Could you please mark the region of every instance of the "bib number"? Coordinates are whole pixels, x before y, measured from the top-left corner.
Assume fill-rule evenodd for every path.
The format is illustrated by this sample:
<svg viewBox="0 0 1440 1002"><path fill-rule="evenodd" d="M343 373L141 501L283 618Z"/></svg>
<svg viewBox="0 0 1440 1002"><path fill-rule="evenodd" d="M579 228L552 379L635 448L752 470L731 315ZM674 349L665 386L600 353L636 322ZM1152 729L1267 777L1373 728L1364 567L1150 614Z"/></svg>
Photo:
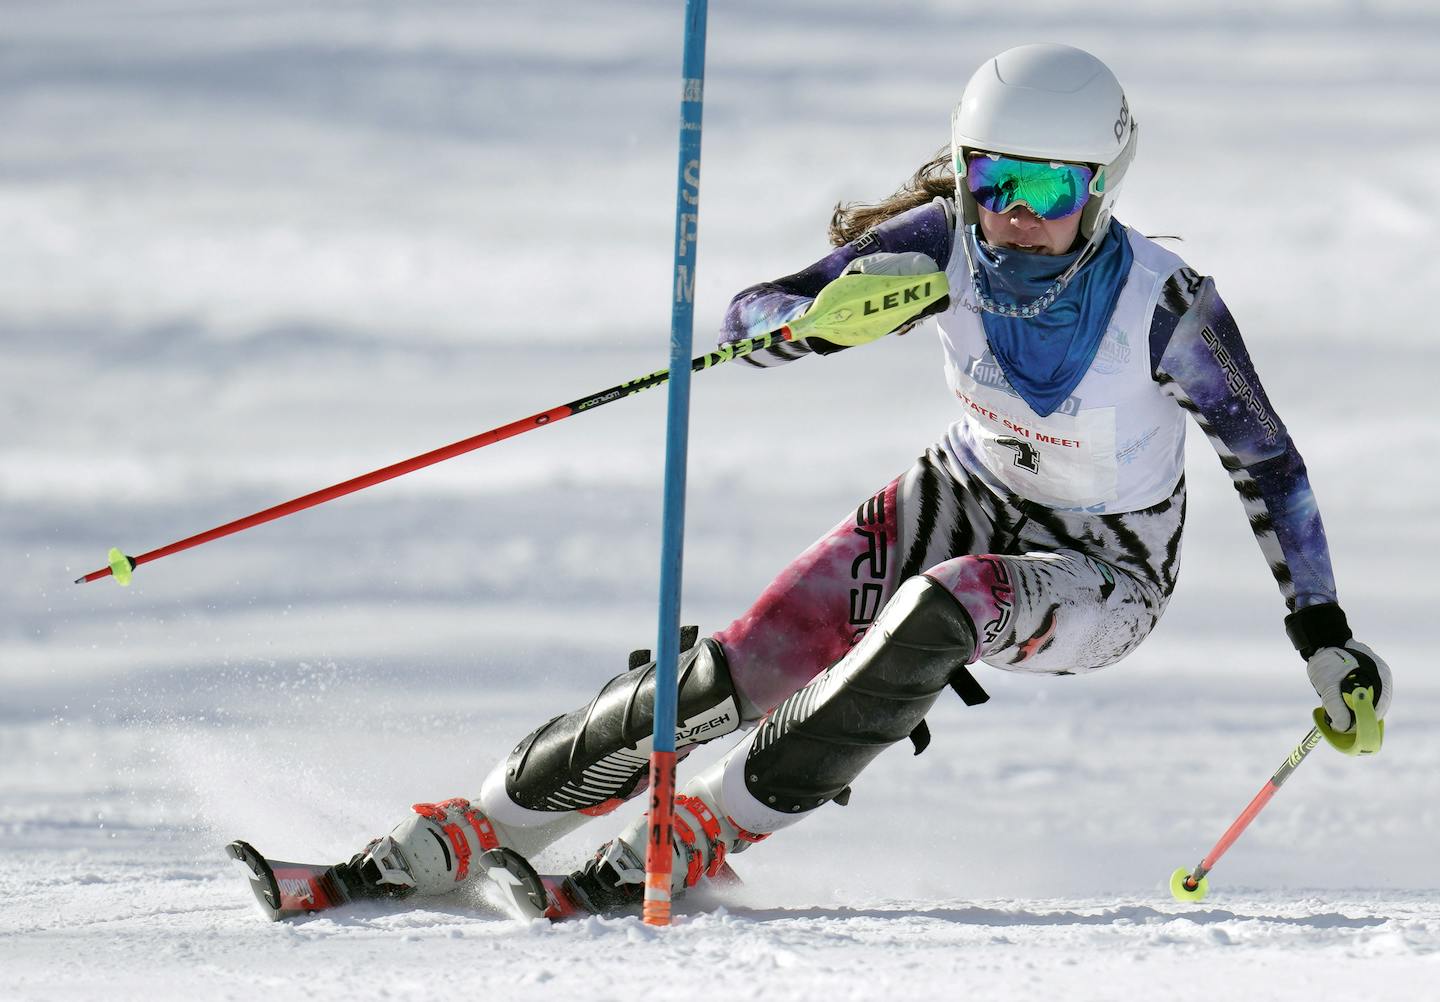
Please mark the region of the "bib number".
<svg viewBox="0 0 1440 1002"><path fill-rule="evenodd" d="M1039 451L1030 443L1017 438L1007 436L996 438L997 444L1007 447L1015 451L1014 465L1033 474L1039 475L1040 469L1040 460Z"/></svg>

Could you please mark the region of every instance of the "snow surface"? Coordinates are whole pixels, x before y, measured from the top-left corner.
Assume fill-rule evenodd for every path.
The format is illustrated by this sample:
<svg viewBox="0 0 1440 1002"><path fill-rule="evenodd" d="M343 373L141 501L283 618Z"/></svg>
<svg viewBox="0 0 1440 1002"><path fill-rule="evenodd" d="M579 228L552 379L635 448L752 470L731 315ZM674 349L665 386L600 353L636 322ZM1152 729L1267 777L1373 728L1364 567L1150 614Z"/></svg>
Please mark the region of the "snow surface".
<svg viewBox="0 0 1440 1002"><path fill-rule="evenodd" d="M884 195L945 140L949 109L971 67L1002 47L1043 37L1074 42L1107 58L1127 83L1143 136L1120 215L1146 232L1183 234L1180 253L1217 279L1313 472L1350 620L1393 664L1400 686L1386 752L1363 762L1318 749L1216 871L1211 899L1195 907L1168 900L1168 872L1197 860L1304 733L1313 696L1279 626L1283 608L1218 462L1195 433L1185 568L1167 618L1138 654L1093 678L1033 680L986 671L988 706L939 705L926 755L887 752L857 786L855 797L736 859L747 887L723 900L689 901L675 929L656 933L631 918L523 928L467 897L266 925L219 847L241 836L278 858L341 859L420 801L474 793L491 761L543 718L581 702L653 634L664 394L654 393L144 570L131 588L69 584L115 544L138 552L326 484L665 365L681 5L648 2L263 4L252 0L11 0L0 8L0 540L9 570L0 588L0 999L140 998L633 997L639 992L827 997L1434 999L1440 970L1440 883L1433 870L1440 801L1440 686L1429 669L1439 525L1429 268L1439 250L1439 13L1417 3L1036 4L980 11L949 2L727 1L711 9L697 318L702 341L734 289L818 257L831 204ZM713 630L738 613L783 562L913 459L950 414L932 339L922 333L775 373L714 370L696 381L684 618ZM624 814L570 838L545 863L567 867L620 824Z"/></svg>

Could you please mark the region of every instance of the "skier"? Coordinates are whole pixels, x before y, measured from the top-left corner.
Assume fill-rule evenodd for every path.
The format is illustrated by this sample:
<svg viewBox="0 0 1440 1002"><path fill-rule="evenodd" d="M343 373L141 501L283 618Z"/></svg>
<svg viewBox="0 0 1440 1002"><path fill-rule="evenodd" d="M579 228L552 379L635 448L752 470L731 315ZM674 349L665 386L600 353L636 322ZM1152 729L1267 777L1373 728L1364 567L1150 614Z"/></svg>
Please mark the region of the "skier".
<svg viewBox="0 0 1440 1002"><path fill-rule="evenodd" d="M1013 48L985 62L969 81L952 119L952 145L879 205L837 207L830 228L835 251L796 274L745 289L730 303L723 342L778 328L803 313L823 287L846 273L923 274L944 270L952 293L936 319L958 415L940 442L786 567L747 612L710 638L689 638L681 660L677 740L679 751L753 726L734 751L684 784L676 798L674 891L723 872L726 857L848 796L849 786L879 752L910 735L922 743L924 714L949 684L973 701L984 698L964 666L978 661L1014 672L1068 674L1095 671L1133 652L1158 622L1175 584L1186 498L1182 463L1187 411L1219 452L1290 612L1283 621L1336 732L1354 727L1340 684L1353 671L1375 687L1377 716L1384 718L1393 692L1387 663L1353 637L1337 599L1324 530L1301 457L1261 386L1234 320L1209 279L1111 215L1136 150L1137 124L1121 86L1104 63L1077 48L1045 43ZM485 779L479 797L424 805L340 869L353 892L437 894L476 874L478 854L503 845L529 857L591 817L607 813L644 789L654 693L654 666L631 665L581 708L550 720L521 740ZM642 894L645 817L606 844L565 883L574 901L597 912L636 903ZM814 337L745 360L764 367L852 346Z"/></svg>

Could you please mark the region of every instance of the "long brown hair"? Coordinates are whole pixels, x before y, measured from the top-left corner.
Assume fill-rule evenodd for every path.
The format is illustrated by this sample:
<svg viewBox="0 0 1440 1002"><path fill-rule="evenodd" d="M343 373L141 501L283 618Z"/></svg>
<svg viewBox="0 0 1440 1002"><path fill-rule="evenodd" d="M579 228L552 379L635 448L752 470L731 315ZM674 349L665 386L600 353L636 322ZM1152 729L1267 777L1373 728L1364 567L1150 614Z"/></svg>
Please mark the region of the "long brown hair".
<svg viewBox="0 0 1440 1002"><path fill-rule="evenodd" d="M838 247L850 242L884 221L910 209L927 203L937 196L954 198L956 184L951 157L951 149L948 145L941 148L932 159L920 166L908 181L893 194L877 203L837 203L833 211L828 230L829 239L834 246Z"/></svg>

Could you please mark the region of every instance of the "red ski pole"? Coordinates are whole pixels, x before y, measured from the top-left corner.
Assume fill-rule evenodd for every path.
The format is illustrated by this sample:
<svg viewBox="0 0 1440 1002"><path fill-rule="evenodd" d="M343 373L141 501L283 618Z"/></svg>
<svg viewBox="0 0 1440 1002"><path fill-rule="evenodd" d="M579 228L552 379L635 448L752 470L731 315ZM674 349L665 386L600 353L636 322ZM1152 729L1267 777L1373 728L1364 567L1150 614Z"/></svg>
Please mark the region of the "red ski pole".
<svg viewBox="0 0 1440 1002"><path fill-rule="evenodd" d="M1171 874L1170 885L1172 896L1181 901L1200 901L1208 894L1207 874L1265 807L1278 790L1318 744L1323 736L1332 746L1349 755L1375 754L1383 744L1384 722L1376 720L1373 689L1363 685L1361 677L1353 673L1342 682L1343 697L1355 716L1352 731L1342 733L1334 730L1322 707L1313 711L1315 724L1202 860L1190 872L1181 866Z"/></svg>
<svg viewBox="0 0 1440 1002"><path fill-rule="evenodd" d="M130 558L117 549L109 551L109 565L76 579L77 584L113 575L121 585L128 584L133 570L140 565L284 517L524 433L635 394L668 381L669 369L661 370L532 415L322 489ZM691 371L699 371L796 337L788 326L776 331L728 345L691 360Z"/></svg>
<svg viewBox="0 0 1440 1002"><path fill-rule="evenodd" d="M727 344L691 360L690 370L698 372L779 344L819 333L834 340L865 335L883 336L937 303L949 293L943 273L917 276L845 275L826 286L806 314L769 333ZM652 373L294 499L133 557L114 547L109 551L109 564L74 580L77 584L112 575L121 585L129 584L134 569L140 565L278 519L613 402L665 383L670 378L669 368Z"/></svg>

